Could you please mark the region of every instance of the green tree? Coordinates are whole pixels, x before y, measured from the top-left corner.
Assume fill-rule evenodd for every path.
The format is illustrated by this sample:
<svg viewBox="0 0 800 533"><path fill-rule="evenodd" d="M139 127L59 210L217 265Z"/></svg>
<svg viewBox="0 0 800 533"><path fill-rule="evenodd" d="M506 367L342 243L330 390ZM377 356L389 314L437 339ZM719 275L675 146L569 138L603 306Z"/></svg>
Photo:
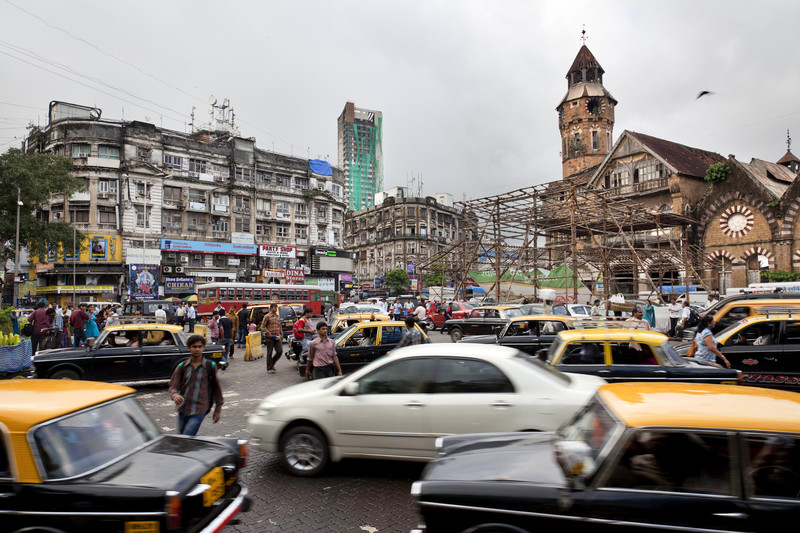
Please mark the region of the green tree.
<svg viewBox="0 0 800 533"><path fill-rule="evenodd" d="M447 268L445 264L440 262L437 262L429 266L427 273L422 276L423 286L428 287L438 287L443 285L443 280L446 280L446 276Z"/></svg>
<svg viewBox="0 0 800 533"><path fill-rule="evenodd" d="M392 294L396 296L405 293L408 289L408 275L406 271L402 269L395 269L386 274L385 284L392 289Z"/></svg>
<svg viewBox="0 0 800 533"><path fill-rule="evenodd" d="M20 189L23 204L20 208L20 248L27 247L30 256L44 257L48 246L61 244L66 253L73 253L73 229L71 225L63 222L49 222L40 217L40 207L49 203L51 196L68 196L84 187L84 182L71 174L72 160L67 157L43 153L25 153L19 149L11 149L0 156L0 190L5 191L0 197L0 258L5 269L8 260L13 261L15 252L17 215L17 189ZM85 237L79 231L77 242L79 249Z"/></svg>

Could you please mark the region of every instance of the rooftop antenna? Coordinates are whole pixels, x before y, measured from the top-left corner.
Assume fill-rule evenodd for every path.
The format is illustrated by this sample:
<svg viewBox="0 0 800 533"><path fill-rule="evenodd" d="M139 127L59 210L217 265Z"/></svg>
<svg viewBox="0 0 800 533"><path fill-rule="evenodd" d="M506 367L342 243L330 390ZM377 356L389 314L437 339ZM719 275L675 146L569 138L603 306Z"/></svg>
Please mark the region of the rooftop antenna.
<svg viewBox="0 0 800 533"><path fill-rule="evenodd" d="M791 130L787 129L787 151L790 151L791 147L791 142L790 131Z"/></svg>
<svg viewBox="0 0 800 533"><path fill-rule="evenodd" d="M196 107L192 106L190 126L191 126L191 133L195 133L195 113Z"/></svg>

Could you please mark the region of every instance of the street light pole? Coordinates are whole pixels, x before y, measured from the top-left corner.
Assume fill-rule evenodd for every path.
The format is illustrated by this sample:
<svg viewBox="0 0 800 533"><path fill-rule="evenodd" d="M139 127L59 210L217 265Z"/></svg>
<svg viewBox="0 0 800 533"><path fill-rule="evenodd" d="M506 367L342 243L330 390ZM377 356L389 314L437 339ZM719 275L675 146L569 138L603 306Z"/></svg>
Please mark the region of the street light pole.
<svg viewBox="0 0 800 533"><path fill-rule="evenodd" d="M76 229L76 210L74 207L72 213L73 237L73 252L72 256L73 266L73 294L72 301L73 309L77 310L78 304L76 297L76 264L78 260L79 256L79 251L77 250Z"/></svg>
<svg viewBox="0 0 800 533"><path fill-rule="evenodd" d="M16 308L18 306L19 290L18 269L19 271L19 251L20 217L20 208L23 204L21 200L21 190L18 186L17 210L16 219L16 234L15 255L14 278L14 282L13 301L12 306Z"/></svg>

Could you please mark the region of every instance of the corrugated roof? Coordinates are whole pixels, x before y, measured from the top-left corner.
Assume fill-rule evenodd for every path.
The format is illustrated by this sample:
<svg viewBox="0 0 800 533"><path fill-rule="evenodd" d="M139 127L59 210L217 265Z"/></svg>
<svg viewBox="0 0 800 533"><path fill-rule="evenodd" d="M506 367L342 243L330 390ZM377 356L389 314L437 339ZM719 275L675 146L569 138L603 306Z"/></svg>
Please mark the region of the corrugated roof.
<svg viewBox="0 0 800 533"><path fill-rule="evenodd" d="M727 161L724 157L719 154L699 149L632 131L626 131L630 136L637 140L649 149L657 156L676 169L678 173L701 178L705 176L708 167L712 164Z"/></svg>
<svg viewBox="0 0 800 533"><path fill-rule="evenodd" d="M790 150L787 150L787 152L782 158L777 161L778 164L784 164L794 162L800 163L800 159L799 159L793 154L792 154Z"/></svg>
<svg viewBox="0 0 800 533"><path fill-rule="evenodd" d="M583 97L607 97L616 106L618 102L603 85L598 82L583 82L571 86L556 108L559 109L564 102L574 100Z"/></svg>
<svg viewBox="0 0 800 533"><path fill-rule="evenodd" d="M779 164L753 158L750 163L741 163L742 168L756 181L766 188L769 193L776 198L781 198L796 176L790 169Z"/></svg>

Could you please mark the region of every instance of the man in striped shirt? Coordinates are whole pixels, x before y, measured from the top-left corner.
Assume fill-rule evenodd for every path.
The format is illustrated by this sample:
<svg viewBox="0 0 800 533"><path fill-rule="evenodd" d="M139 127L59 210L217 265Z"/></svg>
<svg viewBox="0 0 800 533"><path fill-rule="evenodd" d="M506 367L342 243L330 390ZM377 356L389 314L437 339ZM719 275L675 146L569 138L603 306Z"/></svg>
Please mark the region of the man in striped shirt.
<svg viewBox="0 0 800 533"><path fill-rule="evenodd" d="M187 342L190 353L190 359L178 365L170 379L169 392L178 413L178 433L186 435L196 435L199 428L206 415L210 412L213 404L214 409L213 422L217 423L220 419L223 402L222 390L218 377L215 363L204 358L203 354L206 342L204 337L199 335L191 335Z"/></svg>

